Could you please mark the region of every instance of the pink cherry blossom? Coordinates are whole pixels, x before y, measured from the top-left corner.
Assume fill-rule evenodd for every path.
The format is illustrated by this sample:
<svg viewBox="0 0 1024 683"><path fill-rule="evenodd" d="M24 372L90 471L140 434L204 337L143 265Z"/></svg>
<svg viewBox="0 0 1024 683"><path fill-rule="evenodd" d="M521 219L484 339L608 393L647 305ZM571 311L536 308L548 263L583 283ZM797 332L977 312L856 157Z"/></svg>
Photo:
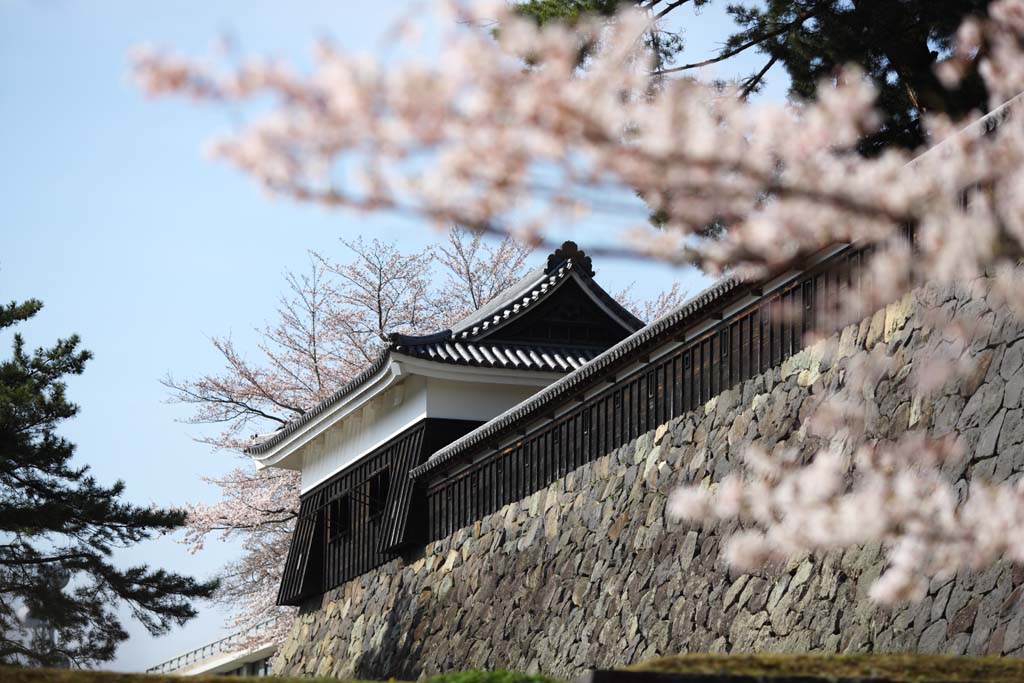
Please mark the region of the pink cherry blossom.
<svg viewBox="0 0 1024 683"><path fill-rule="evenodd" d="M331 207L403 213L440 227L459 224L480 232L516 237L532 245L557 244L565 225L600 233L606 251L752 277L787 269L830 244L854 242L875 247L862 290L829 312L830 328L814 331L820 339L916 289L939 283L982 288L1014 314L1024 315L1021 259L1024 252L1024 137L1018 93L1024 91L1024 0L999 0L961 29L953 55L938 68L945 82L954 82L974 59L993 97L989 121L927 118L929 149L910 152L892 149L869 159L858 153L857 142L879 125L874 89L857 69L845 69L821 84L814 102L754 103L712 84L654 74L641 37L651 27L644 13L627 10L613 20L538 28L499 3L449 2L440 6L449 29L437 60L357 58L329 44L319 45L312 70L304 71L273 62L221 68L151 50L136 55L134 73L141 87L152 95L177 94L215 103L275 102L257 109L250 123L212 145L212 154L251 176L272 193ZM745 529L727 544L727 560L742 568L852 545L881 543L890 563L871 593L882 601L918 598L927 579L1007 558L1024 562L1024 491L1019 485L975 481L961 498L938 465L963 454L958 440L913 431L885 444L865 438L871 398L880 380L899 370L883 352L851 358L843 389L823 398L806 428L842 436L836 445L802 457L787 453L751 453L742 471L723 482L673 493L668 511L680 518L741 520ZM984 320L948 319L935 323L942 357L919 365L912 378L926 391L969 371L968 350L986 334ZM242 387L260 387L265 374L231 359L226 343L222 348ZM580 33L598 46L581 67L575 57ZM654 231L645 224L651 208L665 218L664 230ZM711 224L728 226L720 240L704 237ZM480 27L485 19L502 26L497 34ZM903 237L908 226L916 233L913 250ZM609 217L632 227L607 228Z"/></svg>

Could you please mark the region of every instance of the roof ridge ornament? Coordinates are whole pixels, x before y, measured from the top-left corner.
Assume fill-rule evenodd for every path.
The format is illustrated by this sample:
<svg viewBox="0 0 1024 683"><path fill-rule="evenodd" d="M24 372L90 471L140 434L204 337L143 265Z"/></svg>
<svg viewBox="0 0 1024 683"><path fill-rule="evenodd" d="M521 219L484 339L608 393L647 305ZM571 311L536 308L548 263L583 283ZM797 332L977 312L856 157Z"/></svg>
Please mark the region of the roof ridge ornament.
<svg viewBox="0 0 1024 683"><path fill-rule="evenodd" d="M547 264L545 272L550 274L556 271L564 263L568 263L574 265L585 274L590 277L595 276L591 258L584 253L575 242L567 240L548 257Z"/></svg>

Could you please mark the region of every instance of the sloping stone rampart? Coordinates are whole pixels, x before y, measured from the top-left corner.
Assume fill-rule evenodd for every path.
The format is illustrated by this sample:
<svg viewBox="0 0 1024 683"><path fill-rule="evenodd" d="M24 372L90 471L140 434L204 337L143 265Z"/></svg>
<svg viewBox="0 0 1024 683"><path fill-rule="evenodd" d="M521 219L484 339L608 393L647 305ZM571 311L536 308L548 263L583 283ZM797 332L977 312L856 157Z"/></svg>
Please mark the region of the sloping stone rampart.
<svg viewBox="0 0 1024 683"><path fill-rule="evenodd" d="M428 546L420 559L392 562L331 591L301 613L275 663L277 673L400 679L470 667L509 668L570 678L589 668L621 665L668 653L744 651L905 651L1024 655L1024 568L1004 564L933 583L924 601L892 610L868 602L867 589L884 566L879 547L868 547L794 562L783 571L765 576L731 574L719 559L722 525L689 528L668 521L665 514L666 495L680 482L715 482L732 469L744 446L755 442L766 448L815 447L799 425L824 392L842 382L851 357L864 353L887 354L895 360L891 372L864 392L871 404L867 437L885 439L912 427L962 434L971 452L944 472L964 490L966 478L1016 479L1024 468L1024 327L988 307L985 281L978 281L972 291L931 288L844 330L832 354L813 346L773 370L714 398L708 404L573 472L548 487ZM992 328L967 351L976 363L974 374L929 396L915 395L907 377L914 364L949 342L925 324L924 306Z"/></svg>

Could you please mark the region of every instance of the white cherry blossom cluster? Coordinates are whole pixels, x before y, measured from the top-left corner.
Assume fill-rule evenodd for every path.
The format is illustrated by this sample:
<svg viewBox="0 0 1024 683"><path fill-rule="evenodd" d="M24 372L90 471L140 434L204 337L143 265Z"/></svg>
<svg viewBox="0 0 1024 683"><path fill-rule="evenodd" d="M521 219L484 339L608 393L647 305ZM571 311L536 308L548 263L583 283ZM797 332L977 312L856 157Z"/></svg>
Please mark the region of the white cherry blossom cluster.
<svg viewBox="0 0 1024 683"><path fill-rule="evenodd" d="M368 59L322 44L308 73L276 63L255 63L226 71L154 51L140 51L134 64L137 81L150 94L177 93L215 102L275 102L257 109L251 122L212 145L212 152L258 180L273 193L330 206L409 213L441 226L456 223L484 232L515 235L535 244L558 242L557 227L576 223L597 234L607 216L635 216L636 228L594 236L633 256L696 264L708 272L756 276L786 268L829 244L853 242L877 246L862 296L841 302L839 320L856 320L928 281L969 283L987 274L995 297L1018 315L1024 314L1024 290L1019 264L1024 248L1024 128L1015 95L1024 89L1024 0L1000 0L990 6L988 18L967 21L953 55L939 67L943 79L954 82L976 58L1001 124L928 118L929 150L912 153L893 149L866 159L856 145L879 124L874 89L855 68L838 72L810 103L749 103L735 93L691 79L669 80L652 75L641 37L649 26L643 13L625 11L614 20L538 28L501 4L457 2L442 5L448 31L437 59ZM1007 557L1024 562L1024 492L1018 486L974 482L962 501L937 465L957 451L956 441L916 432L886 444L864 441L865 391L843 391L823 403L808 429L845 430L856 443L803 457L749 451L744 469L710 490L688 489L674 495L670 508L678 517L740 519L748 529L732 538L726 556L742 568L845 545L880 542L888 549L890 565L872 594L884 602L919 597L929 578ZM946 321L948 360L924 366L915 381L935 386L967 366L961 361L976 321ZM888 359L873 353L848 368L847 387L865 387L888 371ZM660 232L644 227L649 209L665 219ZM577 47L584 38L598 46L580 65ZM711 223L727 226L719 240L702 237ZM916 232L913 250L903 240L908 226Z"/></svg>

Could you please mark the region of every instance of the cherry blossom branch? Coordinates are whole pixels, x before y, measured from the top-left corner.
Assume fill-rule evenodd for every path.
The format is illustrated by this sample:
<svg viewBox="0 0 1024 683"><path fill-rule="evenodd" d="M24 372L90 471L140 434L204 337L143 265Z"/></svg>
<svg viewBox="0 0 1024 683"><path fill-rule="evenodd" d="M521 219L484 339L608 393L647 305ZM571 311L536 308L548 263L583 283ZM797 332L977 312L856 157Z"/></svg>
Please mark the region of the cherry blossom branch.
<svg viewBox="0 0 1024 683"><path fill-rule="evenodd" d="M499 4L448 2L442 25L451 27L436 62L366 59L322 44L308 73L265 62L219 72L192 61L144 51L136 59L135 76L149 94L179 94L219 104L270 98L277 104L213 147L213 154L251 176L270 192L325 206L411 215L443 229L455 223L481 233L516 237L529 245L557 246L560 226L578 225L601 234L603 247L589 252L693 263L712 273L763 274L787 268L830 244L852 243L871 249L863 268L863 284L821 318L848 321L936 283L984 292L968 305L941 308L930 333L940 340L909 379L920 393L958 381L971 365L971 349L988 342L985 323L970 319L969 310L992 302L985 315L1024 315L1024 277L1019 267L1024 248L1024 126L1004 123L1021 114L1014 105L997 126L936 117L925 120L930 150L916 155L895 148L866 159L856 149L880 126L875 90L857 69L839 70L807 103L746 102L759 74L735 91L691 79L662 79L658 76L715 63L795 28L815 11L728 49L709 61L652 72L656 59L637 38L654 28L642 11L540 28ZM842 447L807 446L801 453L747 451L737 473L708 491L686 488L673 497L673 510L686 519L741 521L749 527L729 540L726 556L740 568L871 541L884 544L890 564L873 588L876 599L894 601L917 597L925 579L1003 557L1024 562L1024 492L1010 484L974 482L963 500L940 468L957 450L940 434L907 432L882 443L867 430L875 386L895 379L892 357L866 348L844 369L844 384L820 399L799 429L846 434ZM996 0L986 18L965 22L951 58L939 65L938 77L949 85L968 72L982 75L994 109L1024 90L1024 0ZM618 197L641 196L665 227L610 229L601 219L622 210ZM369 345L389 316L344 318L330 327ZM475 28L482 17L497 18L503 30L496 35ZM581 40L596 47L581 70L576 49ZM382 282L360 290L384 302ZM724 225L720 239L706 239L708 225ZM812 332L821 339L836 331L823 325ZM914 230L913 249L902 236L908 227ZM406 320L423 320L416 309Z"/></svg>

